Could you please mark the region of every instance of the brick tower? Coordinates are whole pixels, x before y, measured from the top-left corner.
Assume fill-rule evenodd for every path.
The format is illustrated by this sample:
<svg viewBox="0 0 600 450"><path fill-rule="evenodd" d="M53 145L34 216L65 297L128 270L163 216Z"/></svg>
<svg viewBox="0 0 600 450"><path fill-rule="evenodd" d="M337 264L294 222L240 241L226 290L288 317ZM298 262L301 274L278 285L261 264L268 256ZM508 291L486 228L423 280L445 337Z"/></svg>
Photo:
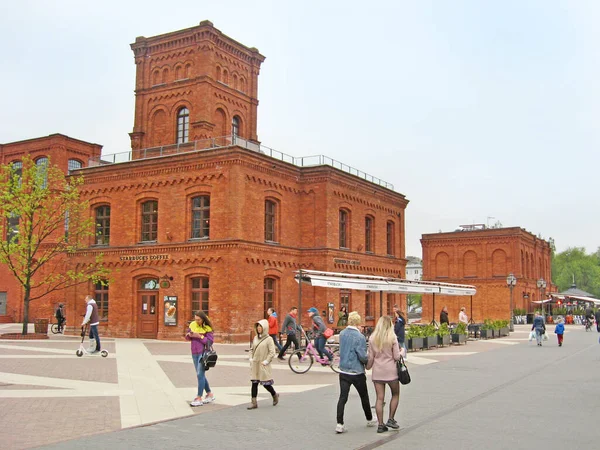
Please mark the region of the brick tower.
<svg viewBox="0 0 600 450"><path fill-rule="evenodd" d="M135 55L136 73L136 95L134 127L130 134L132 150L136 150L228 136L236 136L257 142L258 77L261 64L265 59L256 48L249 48L228 37L214 27L210 21L202 21L198 26L149 38L139 36L131 47Z"/></svg>

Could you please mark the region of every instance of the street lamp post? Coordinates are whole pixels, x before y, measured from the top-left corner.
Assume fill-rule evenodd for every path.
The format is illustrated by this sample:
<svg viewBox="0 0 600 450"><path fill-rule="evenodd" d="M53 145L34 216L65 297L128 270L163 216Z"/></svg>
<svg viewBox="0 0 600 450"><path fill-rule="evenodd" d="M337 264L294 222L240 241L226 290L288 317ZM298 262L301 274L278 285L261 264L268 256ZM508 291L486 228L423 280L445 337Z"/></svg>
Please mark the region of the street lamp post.
<svg viewBox="0 0 600 450"><path fill-rule="evenodd" d="M545 322L545 310L543 301L544 299L544 293L547 285L546 281L542 278L540 278L537 282L537 286L540 291L540 303L541 307L542 315L544 318L544 324Z"/></svg>
<svg viewBox="0 0 600 450"><path fill-rule="evenodd" d="M509 286L510 292L510 319L509 328L512 333L514 331L514 327L513 304L513 290L517 283L517 279L512 272L507 276L506 281L508 288Z"/></svg>

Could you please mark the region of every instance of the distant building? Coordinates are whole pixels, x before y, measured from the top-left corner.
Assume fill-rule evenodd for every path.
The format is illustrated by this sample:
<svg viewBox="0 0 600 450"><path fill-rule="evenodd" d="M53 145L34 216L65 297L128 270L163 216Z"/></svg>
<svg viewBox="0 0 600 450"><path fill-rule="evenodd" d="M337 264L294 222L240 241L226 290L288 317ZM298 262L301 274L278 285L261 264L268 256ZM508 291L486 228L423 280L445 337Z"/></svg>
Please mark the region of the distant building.
<svg viewBox="0 0 600 450"><path fill-rule="evenodd" d="M513 308L524 309L531 313L536 307L530 302L538 299L545 294L537 288L537 281L542 277L547 283L546 292L552 292L551 275L551 250L549 242L540 238L520 227L502 228L472 227L452 232L442 232L422 235L423 265L423 280L475 285L478 293L473 296L472 313L470 298L436 295L434 312L432 295L423 295L423 319L428 321L433 318L438 322L441 309L444 305L448 306L450 322L457 322L460 307L465 305L469 318L481 323L484 319L502 320L510 318L510 291L505 280L511 272L517 279L517 283L513 290Z"/></svg>
<svg viewBox="0 0 600 450"><path fill-rule="evenodd" d="M405 279L413 281L418 281L422 280L423 270L422 262L420 259L411 257L407 257L408 261L406 267L405 275Z"/></svg>

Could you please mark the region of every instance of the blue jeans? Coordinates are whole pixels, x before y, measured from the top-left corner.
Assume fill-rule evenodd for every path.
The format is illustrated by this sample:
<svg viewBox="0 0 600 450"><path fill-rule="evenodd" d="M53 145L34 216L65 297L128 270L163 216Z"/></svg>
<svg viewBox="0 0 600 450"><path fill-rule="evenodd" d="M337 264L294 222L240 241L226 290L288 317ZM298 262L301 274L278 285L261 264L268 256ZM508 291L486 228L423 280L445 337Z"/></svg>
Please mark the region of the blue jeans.
<svg viewBox="0 0 600 450"><path fill-rule="evenodd" d="M98 333L98 325L90 325L89 339L93 339L94 338L96 342L96 347L95 351L99 351L101 350L99 334Z"/></svg>
<svg viewBox="0 0 600 450"><path fill-rule="evenodd" d="M326 339L325 337L321 335L315 339L314 344L318 353L321 358L323 357L323 353L325 353L327 357L330 361L333 359L333 355L327 350L325 349Z"/></svg>
<svg viewBox="0 0 600 450"><path fill-rule="evenodd" d="M192 354L192 357L197 376L198 384L197 397L202 397L204 391L206 391L207 396L211 391L208 381L206 378L204 365L202 363L202 354Z"/></svg>

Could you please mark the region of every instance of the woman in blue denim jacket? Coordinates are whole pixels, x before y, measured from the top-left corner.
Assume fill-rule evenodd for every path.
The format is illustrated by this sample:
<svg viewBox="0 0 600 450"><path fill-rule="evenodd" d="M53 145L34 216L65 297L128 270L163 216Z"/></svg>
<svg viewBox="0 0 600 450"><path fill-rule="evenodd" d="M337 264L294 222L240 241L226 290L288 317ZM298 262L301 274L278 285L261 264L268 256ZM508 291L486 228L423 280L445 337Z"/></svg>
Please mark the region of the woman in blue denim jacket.
<svg viewBox="0 0 600 450"><path fill-rule="evenodd" d="M367 387L365 371L365 365L368 359L366 340L358 328L361 321L360 315L356 312L351 312L348 317L348 325L340 334L339 344L340 350L340 372L339 376L340 394L337 406L337 418L336 433L342 433L346 431L344 424L344 411L348 398L350 387L354 386L360 397L362 406L367 422L367 426L372 427L378 422L373 420Z"/></svg>

